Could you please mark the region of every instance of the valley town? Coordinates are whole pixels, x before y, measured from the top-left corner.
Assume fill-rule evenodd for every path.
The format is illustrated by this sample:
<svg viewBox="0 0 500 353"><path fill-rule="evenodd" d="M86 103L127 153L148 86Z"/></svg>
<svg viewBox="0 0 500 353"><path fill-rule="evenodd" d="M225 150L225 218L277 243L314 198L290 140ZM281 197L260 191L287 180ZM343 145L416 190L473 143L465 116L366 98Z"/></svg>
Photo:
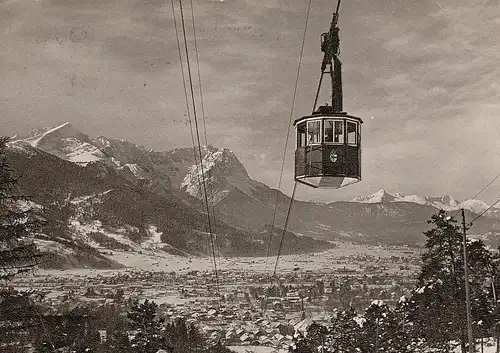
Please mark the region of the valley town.
<svg viewBox="0 0 500 353"><path fill-rule="evenodd" d="M334 310L343 310L351 307L362 311L374 301L381 300L390 305L395 305L401 297L409 293L414 284L419 262L418 250L406 247L387 248L350 245L354 249L358 249L360 253L346 254L345 249L341 249L312 254L284 256L282 260L285 270L281 271L270 287L269 280L272 273L271 260L266 266L264 258L251 258L233 259L225 265L231 266L238 261L240 266L255 265L253 270L223 268L218 272L220 300L214 284L214 272L209 269L190 269L198 262L202 265L204 260L200 258L185 259L185 266L172 271L158 266L158 261L153 262L153 269L92 270L88 269L59 271L43 270L31 276L16 278L12 283L12 290L34 289L43 295L42 306L67 310L78 307L100 307L113 306L125 308L136 299L149 300L158 304L158 316L167 319L186 318L188 325L192 323L213 342L221 342L225 345L238 347L257 346L287 351L297 331L304 334L313 322L327 324L335 314ZM98 328L102 340L106 340L106 329ZM330 268L321 268L321 260L330 262Z"/></svg>

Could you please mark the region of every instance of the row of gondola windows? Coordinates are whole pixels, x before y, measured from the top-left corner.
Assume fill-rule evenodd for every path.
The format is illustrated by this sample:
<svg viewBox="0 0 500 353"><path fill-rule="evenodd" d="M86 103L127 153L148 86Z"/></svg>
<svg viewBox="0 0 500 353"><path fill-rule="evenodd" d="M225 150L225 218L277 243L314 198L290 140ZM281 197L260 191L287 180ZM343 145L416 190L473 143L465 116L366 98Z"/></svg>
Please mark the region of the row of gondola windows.
<svg viewBox="0 0 500 353"><path fill-rule="evenodd" d="M307 145L311 145L324 143L329 144L344 144L347 137L347 144L352 145L357 145L357 122L346 121L344 126L344 120L325 119L323 122L323 130L322 127L322 120L314 120L301 123L297 125L297 147L303 147ZM323 142L322 140L321 131L323 131Z"/></svg>

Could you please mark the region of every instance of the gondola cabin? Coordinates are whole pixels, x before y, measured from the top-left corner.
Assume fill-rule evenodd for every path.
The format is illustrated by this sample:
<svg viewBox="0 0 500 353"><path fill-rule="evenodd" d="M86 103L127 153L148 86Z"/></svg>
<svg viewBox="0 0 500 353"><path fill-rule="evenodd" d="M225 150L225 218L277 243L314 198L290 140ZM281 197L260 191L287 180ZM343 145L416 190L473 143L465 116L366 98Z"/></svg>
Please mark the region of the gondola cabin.
<svg viewBox="0 0 500 353"><path fill-rule="evenodd" d="M362 119L343 112L335 112L330 106L322 106L310 116L304 116L294 121L296 133L295 168L295 181L317 188L339 188L361 181L361 129Z"/></svg>
<svg viewBox="0 0 500 353"><path fill-rule="evenodd" d="M324 54L321 64L321 74L311 115L297 119L294 123L296 132L295 169L295 181L317 188L339 188L353 184L361 180L361 128L362 120L343 111L342 64L338 56L340 52L339 43L338 13L340 4L339 0L336 11L333 16L329 32L321 34L321 50ZM331 106L325 105L316 109L324 75L331 77Z"/></svg>

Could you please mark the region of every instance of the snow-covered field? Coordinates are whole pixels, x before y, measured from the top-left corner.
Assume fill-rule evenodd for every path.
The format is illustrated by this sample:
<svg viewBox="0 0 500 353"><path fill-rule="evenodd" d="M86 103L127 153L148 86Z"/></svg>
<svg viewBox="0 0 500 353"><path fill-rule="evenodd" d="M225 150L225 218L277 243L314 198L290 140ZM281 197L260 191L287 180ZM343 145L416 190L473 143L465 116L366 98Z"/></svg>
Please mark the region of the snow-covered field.
<svg viewBox="0 0 500 353"><path fill-rule="evenodd" d="M395 256L406 259L418 256L417 250L400 247L386 247L359 245L343 243L338 243L337 247L323 252L299 255L286 255L279 258L278 269L281 273L294 271L298 269L303 271L344 269L359 270L361 265L365 265ZM167 254L161 251L153 251L143 250L142 253L132 252L112 251L110 257L114 260L124 265L126 269L115 270L74 269L66 270L40 270L38 273L64 276L73 274L88 275L103 275L116 273L116 271L136 270L153 271L168 271L185 272L194 270L205 271L212 271L212 260L208 257L198 257L192 256L186 257ZM263 257L217 257L217 263L219 271L240 271L263 272L272 270L276 260L276 256L267 258ZM397 270L396 265L387 269L387 271Z"/></svg>
<svg viewBox="0 0 500 353"><path fill-rule="evenodd" d="M495 353L497 352L496 347L495 340L492 338L489 339L485 338L483 340L483 346L481 349L481 344L479 338L476 342L475 348L475 352L490 353ZM459 346L451 353L460 353L460 348Z"/></svg>
<svg viewBox="0 0 500 353"><path fill-rule="evenodd" d="M271 347L259 346L229 346L228 348L233 351L237 353L283 353L287 352L287 350L279 349L280 350Z"/></svg>

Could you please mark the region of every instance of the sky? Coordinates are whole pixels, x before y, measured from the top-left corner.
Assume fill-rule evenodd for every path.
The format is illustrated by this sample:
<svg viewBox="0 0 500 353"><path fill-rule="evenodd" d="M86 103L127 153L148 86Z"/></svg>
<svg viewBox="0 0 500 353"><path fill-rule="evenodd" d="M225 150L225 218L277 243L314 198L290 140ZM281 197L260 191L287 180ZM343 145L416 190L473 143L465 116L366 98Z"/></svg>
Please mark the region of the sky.
<svg viewBox="0 0 500 353"><path fill-rule="evenodd" d="M363 181L339 190L312 189L301 185L297 192L297 199L324 201L346 200L384 188L390 192L436 196L447 194L461 200L472 197L500 172L500 0L342 0L339 20L344 89L344 110L363 119ZM171 2L155 0L0 0L0 120L4 136L68 122L91 137L102 136L125 139L155 150L192 147ZM287 132L291 134L284 166L282 191L290 195L293 184L294 132L288 121L311 113L322 57L319 45L319 34L328 30L336 1L312 0L295 102L292 112L292 101L309 0L192 0L208 143L212 145L231 149L246 167L252 178L277 188ZM199 91L190 2L183 0L188 46L197 99ZM500 198L500 177L479 198L491 203ZM174 0L176 23L180 25L179 0ZM202 110L198 100L197 111L200 119Z"/></svg>

